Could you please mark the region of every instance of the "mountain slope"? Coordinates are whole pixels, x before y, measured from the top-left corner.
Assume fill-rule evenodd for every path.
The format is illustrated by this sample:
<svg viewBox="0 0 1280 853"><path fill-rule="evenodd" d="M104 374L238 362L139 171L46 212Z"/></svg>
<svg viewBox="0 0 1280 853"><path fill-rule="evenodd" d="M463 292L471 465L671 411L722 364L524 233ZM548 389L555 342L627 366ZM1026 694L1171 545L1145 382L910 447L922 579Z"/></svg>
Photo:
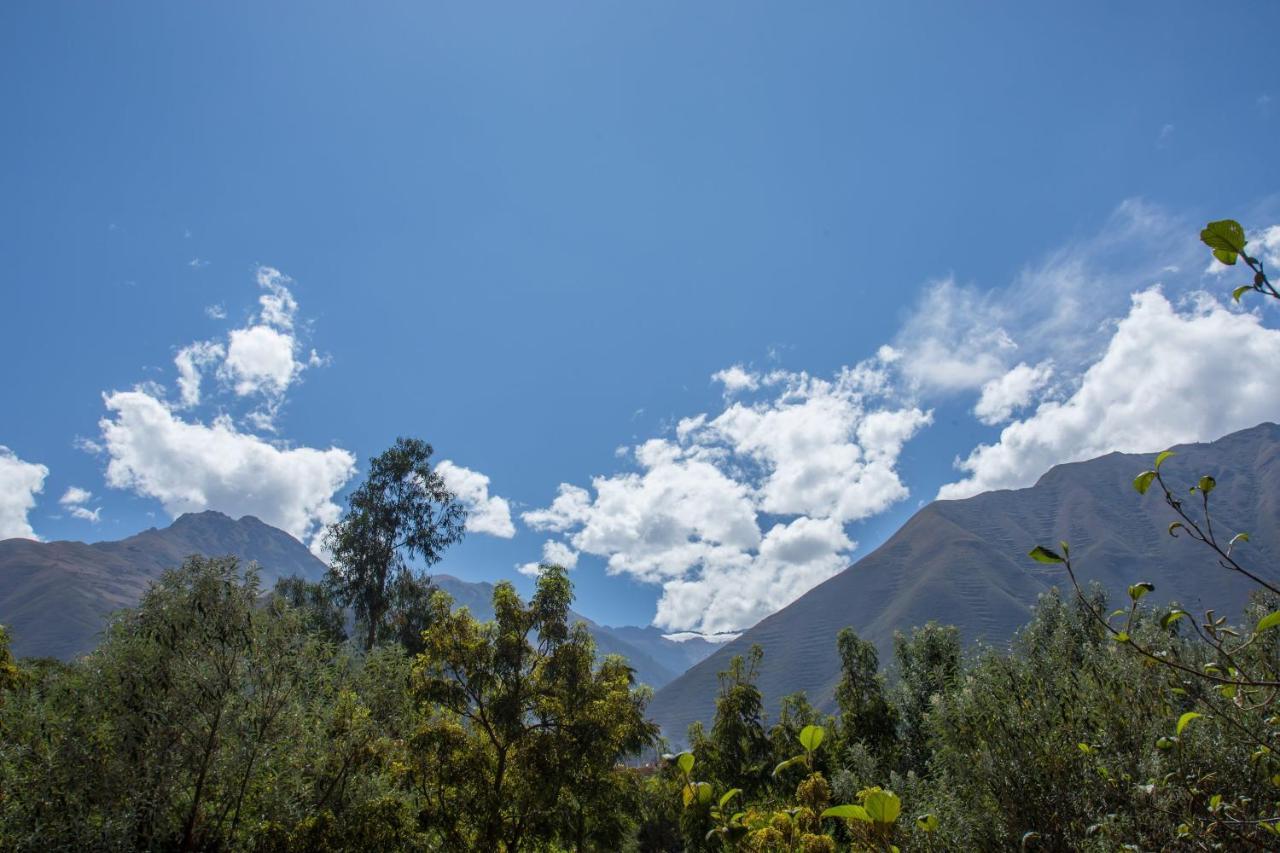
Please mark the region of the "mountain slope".
<svg viewBox="0 0 1280 853"><path fill-rule="evenodd" d="M149 583L193 554L210 556L235 555L243 561L259 563L264 589L281 577L298 575L315 582L326 572L326 565L293 537L250 516L236 520L214 511L182 515L166 529L153 528L126 539L88 544L74 541L40 542L24 539L0 540L0 622L9 628L15 655L70 658L93 648L110 612L137 603ZM587 623L602 654L623 654L631 663L640 681L659 688L718 647L699 639L682 643L667 640L654 628L610 628L573 614ZM492 617L492 586L441 575L432 580L483 619Z"/></svg>
<svg viewBox="0 0 1280 853"><path fill-rule="evenodd" d="M89 544L71 541L41 542L24 539L0 540L0 623L10 628L14 654L68 658L93 648L109 612L136 603L151 581L192 554L235 555L243 561L259 563L264 586L271 586L277 578L297 574L311 580L319 579L327 567L292 536L249 515L236 521L218 512L184 514L166 529L152 528L122 540Z"/></svg>
<svg viewBox="0 0 1280 853"><path fill-rule="evenodd" d="M1165 535L1172 514L1157 494L1139 496L1131 486L1134 475L1150 466L1152 454L1110 454L1090 461L1055 466L1031 488L984 493L964 500L937 501L923 508L877 550L764 620L660 690L649 710L671 741L682 742L689 723L713 716L718 672L757 642L765 651L759 678L767 709L774 710L782 695L801 689L820 707L830 708L839 670L834 636L847 625L878 646L882 665L892 660L892 633L933 620L958 626L964 642L1004 643L1024 624L1038 595L1054 586L1069 587L1064 571L1031 562L1025 553L1036 544L1068 541L1080 576L1103 583L1115 595L1136 579L1155 583L1154 601L1176 600L1196 611L1211 607L1230 615L1238 615L1250 588L1237 576L1219 568L1202 545ZM1265 577L1274 578L1280 544L1280 426L1264 424L1209 443L1184 446L1162 467L1170 483L1186 484L1211 471L1219 482L1212 503L1217 529L1251 533L1244 560Z"/></svg>

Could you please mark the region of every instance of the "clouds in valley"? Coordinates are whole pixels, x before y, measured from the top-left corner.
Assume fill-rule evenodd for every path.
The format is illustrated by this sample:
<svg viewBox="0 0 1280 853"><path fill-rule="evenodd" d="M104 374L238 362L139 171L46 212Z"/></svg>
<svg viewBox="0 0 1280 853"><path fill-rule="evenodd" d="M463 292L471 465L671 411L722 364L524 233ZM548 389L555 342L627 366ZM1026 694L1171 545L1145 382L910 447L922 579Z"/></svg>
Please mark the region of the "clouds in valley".
<svg viewBox="0 0 1280 853"><path fill-rule="evenodd" d="M600 557L609 571L661 587L654 625L674 631L724 632L743 629L849 565L856 547L847 525L881 514L910 494L897 469L905 444L929 426L938 406L967 409L976 421L995 430L989 440L962 452L955 461L957 475L937 496L956 499L989 489L1027 486L1055 464L1122 450L1143 452L1186 441L1205 440L1276 417L1280 381L1241 365L1271 365L1280 360L1280 333L1262 322L1271 305L1245 310L1223 298L1222 266L1206 272L1197 227L1144 203L1130 200L1117 209L1099 234L1071 243L1023 269L1004 287L984 288L948 278L924 283L919 302L898 331L875 355L826 379L795 371L756 371L738 363L712 374L724 394L719 409L686 417L619 457L634 459L636 469L560 485L553 502L521 516L531 528L554 535L543 544L543 560L574 565L582 553ZM1252 247L1265 258L1280 252L1280 226L1255 233Z"/></svg>
<svg viewBox="0 0 1280 853"><path fill-rule="evenodd" d="M593 479L590 489L565 482L550 506L524 513L523 520L532 528L564 536L544 545L544 560L561 553L587 553L603 558L610 573L627 575L663 588L654 623L662 628L722 632L744 628L845 567L855 546L843 526L879 512L908 495L895 467L904 443L930 421L930 414L916 407L895 405L888 395L888 365L877 356L827 379L781 370L762 375L737 367L715 374L729 398L721 411L681 419L673 437L650 439L633 448L638 470Z"/></svg>
<svg viewBox="0 0 1280 853"><path fill-rule="evenodd" d="M13 538L38 539L27 517L36 504L36 496L42 492L49 470L45 465L24 461L7 447L0 445L0 539Z"/></svg>

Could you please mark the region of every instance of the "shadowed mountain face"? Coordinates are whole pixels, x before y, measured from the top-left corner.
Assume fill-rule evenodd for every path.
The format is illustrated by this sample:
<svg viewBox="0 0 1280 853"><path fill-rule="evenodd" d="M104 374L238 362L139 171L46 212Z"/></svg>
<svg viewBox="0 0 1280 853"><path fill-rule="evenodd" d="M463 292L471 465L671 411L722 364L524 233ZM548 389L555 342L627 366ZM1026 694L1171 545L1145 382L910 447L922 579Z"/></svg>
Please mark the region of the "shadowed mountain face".
<svg viewBox="0 0 1280 853"><path fill-rule="evenodd" d="M1055 586L1067 592L1070 583L1064 571L1032 562L1026 554L1034 545L1068 541L1078 576L1104 584L1115 599L1132 582L1146 580L1157 586L1148 602L1178 601L1194 613L1210 608L1237 617L1251 588L1241 577L1219 567L1206 547L1165 533L1174 516L1155 490L1142 497L1131 487L1134 476L1151 465L1153 454L1112 454L1089 461L1054 467L1031 488L988 492L965 500L937 501L923 508L880 548L763 621L657 692L649 711L672 742L683 742L689 723L713 718L718 672L757 642L764 650L759 683L771 713L783 695L802 689L817 706L831 711L840 668L834 638L847 625L878 646L882 666L892 661L893 634L933 620L958 627L965 642L1005 643L1027 620L1038 595ZM1161 468L1169 484L1184 490L1202 474L1212 473L1219 483L1211 502L1216 529L1227 540L1236 532L1249 531L1252 540L1237 553L1244 566L1273 582L1280 573L1280 426L1264 424L1209 443L1182 446Z"/></svg>
<svg viewBox="0 0 1280 853"><path fill-rule="evenodd" d="M314 582L324 575L327 566L291 535L249 516L236 520L215 511L183 515L163 530L153 528L121 541L88 544L74 541L40 542L23 539L0 540L0 623L8 627L15 655L71 658L94 648L110 612L137 603L151 581L194 554L209 556L235 555L244 563L255 562L260 566L263 589L269 589L278 578L297 575ZM662 686L719 646L697 639L679 643L668 640L655 628L608 628L574 614L587 623L601 654L621 654L629 659L640 681L656 688ZM492 584L466 582L443 574L432 580L480 618L492 618Z"/></svg>
<svg viewBox="0 0 1280 853"><path fill-rule="evenodd" d="M244 562L258 562L264 587L271 587L277 578L296 574L312 581L320 579L327 567L295 538L250 516L236 520L214 511L182 515L165 529L152 528L124 540L89 544L72 541L40 542L24 539L0 540L0 623L9 627L15 655L69 658L94 648L109 612L137 603L149 583L193 554L212 556L234 555Z"/></svg>

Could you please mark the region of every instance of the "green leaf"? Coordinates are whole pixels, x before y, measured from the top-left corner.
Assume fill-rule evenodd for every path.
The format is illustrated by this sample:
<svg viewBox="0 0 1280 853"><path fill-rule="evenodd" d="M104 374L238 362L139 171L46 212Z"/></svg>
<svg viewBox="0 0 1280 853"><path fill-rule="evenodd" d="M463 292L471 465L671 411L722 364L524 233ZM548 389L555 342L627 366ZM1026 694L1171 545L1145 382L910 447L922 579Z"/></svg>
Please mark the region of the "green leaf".
<svg viewBox="0 0 1280 853"><path fill-rule="evenodd" d="M1274 611L1261 619L1255 628L1255 633L1260 633L1280 625L1280 611Z"/></svg>
<svg viewBox="0 0 1280 853"><path fill-rule="evenodd" d="M1200 238L1205 245L1216 250L1223 250L1234 253L1242 253L1247 243L1243 227L1236 220L1226 219L1211 222L1201 231Z"/></svg>
<svg viewBox="0 0 1280 853"><path fill-rule="evenodd" d="M1194 719L1202 717L1202 714L1195 712L1186 712L1180 716L1176 726L1176 734L1180 737L1188 724Z"/></svg>
<svg viewBox="0 0 1280 853"><path fill-rule="evenodd" d="M740 788L733 788L723 794L719 800L719 807L723 810L731 798L742 793Z"/></svg>
<svg viewBox="0 0 1280 853"><path fill-rule="evenodd" d="M1214 249L1213 252L1214 257L1224 264L1229 265L1233 265L1237 262L1238 254L1239 253L1225 249Z"/></svg>
<svg viewBox="0 0 1280 853"><path fill-rule="evenodd" d="M1048 564L1059 563L1063 563L1064 559L1056 553L1041 546L1037 546L1029 552L1029 556L1038 562Z"/></svg>
<svg viewBox="0 0 1280 853"><path fill-rule="evenodd" d="M824 737L825 731L823 727L815 725L808 725L803 728L799 735L799 739L802 746L807 752L814 752L822 742Z"/></svg>
<svg viewBox="0 0 1280 853"><path fill-rule="evenodd" d="M1076 744L1082 753L1089 754L1095 752L1094 748L1088 744L1083 742Z"/></svg>
<svg viewBox="0 0 1280 853"><path fill-rule="evenodd" d="M1158 454L1155 459L1154 466L1154 471L1159 471L1160 468L1164 461L1171 457L1176 455L1175 451L1167 450Z"/></svg>
<svg viewBox="0 0 1280 853"><path fill-rule="evenodd" d="M1188 616L1186 612L1180 609L1175 608L1163 615L1160 621L1160 625L1162 629L1167 629L1179 619Z"/></svg>
<svg viewBox="0 0 1280 853"><path fill-rule="evenodd" d="M1200 478L1197 484L1198 489L1207 495L1209 493L1216 487L1216 481L1212 476L1206 475Z"/></svg>
<svg viewBox="0 0 1280 853"><path fill-rule="evenodd" d="M1185 529L1185 525L1181 522L1176 521L1169 524L1168 531L1169 535L1175 538L1177 535L1175 531L1179 529Z"/></svg>
<svg viewBox="0 0 1280 853"><path fill-rule="evenodd" d="M1128 633L1124 631L1121 631L1113 636L1114 641L1123 644L1130 642L1130 637Z"/></svg>
<svg viewBox="0 0 1280 853"><path fill-rule="evenodd" d="M863 800L863 805L868 815L874 822L888 824L895 822L901 811L901 803L898 797L890 791L874 790L868 792Z"/></svg>
<svg viewBox="0 0 1280 853"><path fill-rule="evenodd" d="M1157 749L1164 750L1172 749L1177 743L1176 739L1165 736L1161 736L1156 741L1155 745Z"/></svg>
<svg viewBox="0 0 1280 853"><path fill-rule="evenodd" d="M711 803L714 798L714 794L712 786L709 783L703 782L696 783L697 791L697 797L699 804L705 805Z"/></svg>
<svg viewBox="0 0 1280 853"><path fill-rule="evenodd" d="M829 818L854 819L870 822L871 818L864 807L856 805L838 805L825 809L820 816L823 819Z"/></svg>
<svg viewBox="0 0 1280 853"><path fill-rule="evenodd" d="M772 775L776 778L781 772L805 761L805 755L799 755L791 758L779 763L775 768Z"/></svg>
<svg viewBox="0 0 1280 853"><path fill-rule="evenodd" d="M1128 587L1128 594L1131 599L1136 602L1148 593L1153 591L1155 588L1153 584L1149 582L1139 582Z"/></svg>
<svg viewBox="0 0 1280 853"><path fill-rule="evenodd" d="M1244 285L1235 288L1232 292L1232 297L1234 301L1239 302L1242 295L1246 292L1254 289L1252 285Z"/></svg>
<svg viewBox="0 0 1280 853"><path fill-rule="evenodd" d="M936 815L930 813L920 815L916 819L916 827L922 831L930 833L936 831L939 827L939 821Z"/></svg>
<svg viewBox="0 0 1280 853"><path fill-rule="evenodd" d="M1147 470L1138 475L1133 482L1133 486L1138 493L1145 495L1156 476L1155 470Z"/></svg>
<svg viewBox="0 0 1280 853"><path fill-rule="evenodd" d="M682 795L684 806L689 807L697 796L697 791L695 786L691 784L685 784L682 789Z"/></svg>
<svg viewBox="0 0 1280 853"><path fill-rule="evenodd" d="M1239 541L1248 542L1250 539L1249 534L1246 532L1239 532L1229 541L1229 546L1233 546Z"/></svg>
<svg viewBox="0 0 1280 853"><path fill-rule="evenodd" d="M676 756L676 763L681 772L685 774L689 774L694 766L695 760L693 753L686 751Z"/></svg>

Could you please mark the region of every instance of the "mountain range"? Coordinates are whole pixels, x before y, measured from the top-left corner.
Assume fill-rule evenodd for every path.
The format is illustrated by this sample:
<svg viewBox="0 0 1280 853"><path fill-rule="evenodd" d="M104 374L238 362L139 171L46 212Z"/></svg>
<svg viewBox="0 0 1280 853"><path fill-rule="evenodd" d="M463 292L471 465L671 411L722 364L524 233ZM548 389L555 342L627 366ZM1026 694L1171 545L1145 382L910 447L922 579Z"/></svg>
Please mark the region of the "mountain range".
<svg viewBox="0 0 1280 853"><path fill-rule="evenodd" d="M1068 588L1063 570L1031 561L1026 554L1032 546L1067 540L1079 575L1123 597L1125 586L1141 579L1156 584L1149 601L1177 601L1194 612L1210 608L1238 615L1251 586L1218 566L1201 545L1165 533L1173 514L1156 493L1139 496L1131 486L1134 476L1152 463L1150 454L1112 453L1092 460L1055 466L1030 488L988 492L967 499L936 501L924 507L880 547L723 646L700 638L673 641L654 628L602 626L582 616L602 653L618 653L630 659L639 680L657 689L649 713L673 743L680 744L691 721L712 719L720 670L757 643L765 650L758 678L768 710L777 709L780 697L801 689L817 707L830 711L840 672L834 637L846 625L877 645L883 665L891 663L894 634L932 620L957 626L965 643L1005 644L1028 619L1038 596L1054 587ZM71 658L93 648L110 611L136 603L151 581L192 554L231 555L260 565L265 587L290 574L318 581L327 566L292 536L248 515L238 520L212 511L183 515L165 529L151 529L117 542L0 540L0 623L8 626L16 655ZM1212 503L1218 531L1250 533L1240 557L1256 572L1272 580L1280 551L1280 427L1267 423L1210 442L1180 446L1162 468L1169 482L1185 485L1210 472L1218 480ZM492 617L492 586L441 574L432 580L480 618Z"/></svg>
<svg viewBox="0 0 1280 853"><path fill-rule="evenodd" d="M835 637L847 625L877 646L882 666L892 661L894 634L933 620L958 626L963 642L1006 643L1028 619L1038 596L1054 587L1069 590L1069 580L1062 569L1033 562L1026 554L1034 545L1068 541L1078 576L1104 585L1115 599L1134 581L1152 581L1156 589L1148 601L1178 601L1194 614L1209 608L1236 618L1251 588L1241 577L1219 567L1205 546L1166 534L1174 515L1155 491L1139 496L1131 482L1163 447L1150 454L1112 453L1092 460L1055 466L1030 488L989 492L961 500L938 500L924 507L878 549L768 617L658 691L649 710L672 743L681 744L691 721L712 719L720 670L758 643L765 652L758 676L767 709L776 711L780 697L801 689L817 707L831 711L840 672ZM1184 488L1208 472L1218 480L1211 504L1216 529L1228 537L1241 530L1252 536L1240 553L1243 563L1272 581L1280 548L1280 427L1267 423L1206 443L1179 446L1161 468L1168 481Z"/></svg>
<svg viewBox="0 0 1280 853"><path fill-rule="evenodd" d="M41 542L27 539L0 540L0 622L10 630L13 651L17 656L70 658L93 649L111 611L137 603L149 584L167 569L178 566L188 555L231 556L259 564L264 588L272 586L279 577L298 575L312 582L321 579L328 567L294 537L249 515L236 520L217 511L183 514L165 529L152 528L123 540L88 544L74 541ZM601 654L621 654L629 659L640 682L658 688L715 650L719 644L696 638L683 641L667 640L657 628L607 627L575 613L572 618L586 622ZM446 574L432 580L482 619L492 618L492 584L467 582Z"/></svg>

